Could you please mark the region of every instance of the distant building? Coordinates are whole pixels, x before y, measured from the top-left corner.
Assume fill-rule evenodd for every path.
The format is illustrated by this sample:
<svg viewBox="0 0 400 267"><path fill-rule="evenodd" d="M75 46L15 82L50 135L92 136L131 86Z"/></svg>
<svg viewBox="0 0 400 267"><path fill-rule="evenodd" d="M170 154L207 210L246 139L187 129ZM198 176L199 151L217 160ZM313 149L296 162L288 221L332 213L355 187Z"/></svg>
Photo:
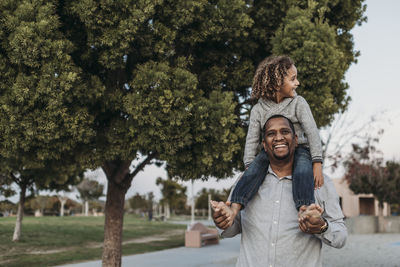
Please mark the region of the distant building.
<svg viewBox="0 0 400 267"><path fill-rule="evenodd" d="M352 217L362 215L370 215L377 216L379 215L378 200L371 194L355 194L351 191L347 182L343 179L332 179L334 183L335 187L340 199L339 199L341 207L343 212L346 217ZM385 201L383 211L383 216L390 216L390 206Z"/></svg>

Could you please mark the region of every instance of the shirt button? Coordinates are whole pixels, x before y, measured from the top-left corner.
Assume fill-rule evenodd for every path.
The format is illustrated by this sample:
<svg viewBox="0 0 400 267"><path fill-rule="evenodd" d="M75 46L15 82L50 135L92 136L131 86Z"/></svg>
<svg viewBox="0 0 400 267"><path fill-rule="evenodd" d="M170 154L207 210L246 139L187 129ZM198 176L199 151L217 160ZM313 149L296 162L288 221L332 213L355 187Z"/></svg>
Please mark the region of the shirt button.
<svg viewBox="0 0 400 267"><path fill-rule="evenodd" d="M272 222L275 224L277 224L277 221Z"/></svg>
<svg viewBox="0 0 400 267"><path fill-rule="evenodd" d="M274 201L277 203L279 203L279 200Z"/></svg>
<svg viewBox="0 0 400 267"><path fill-rule="evenodd" d="M272 243L271 242L271 246L274 246L276 244Z"/></svg>

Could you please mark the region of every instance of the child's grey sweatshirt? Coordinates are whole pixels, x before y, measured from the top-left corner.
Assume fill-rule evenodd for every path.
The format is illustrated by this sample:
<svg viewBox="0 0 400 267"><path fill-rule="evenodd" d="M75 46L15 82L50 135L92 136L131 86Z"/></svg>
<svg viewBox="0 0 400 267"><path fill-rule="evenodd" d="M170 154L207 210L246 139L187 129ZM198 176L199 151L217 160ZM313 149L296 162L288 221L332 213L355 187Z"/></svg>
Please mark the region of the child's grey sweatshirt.
<svg viewBox="0 0 400 267"><path fill-rule="evenodd" d="M262 139L261 133L264 125L269 117L279 114L285 116L293 122L298 139L298 144L305 144L309 146L313 163L314 162L322 162L322 146L318 129L309 106L305 99L302 97L297 95L292 98L285 98L282 102L278 103L269 100L259 99L257 104L251 109L250 121L246 141L244 156L244 163L246 167L253 161L259 151L258 147Z"/></svg>

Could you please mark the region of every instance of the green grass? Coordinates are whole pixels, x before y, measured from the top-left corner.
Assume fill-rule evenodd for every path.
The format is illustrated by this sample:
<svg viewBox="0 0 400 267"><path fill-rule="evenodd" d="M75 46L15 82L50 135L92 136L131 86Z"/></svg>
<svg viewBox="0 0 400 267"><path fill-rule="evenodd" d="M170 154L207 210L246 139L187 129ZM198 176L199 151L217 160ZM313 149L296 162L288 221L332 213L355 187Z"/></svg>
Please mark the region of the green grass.
<svg viewBox="0 0 400 267"><path fill-rule="evenodd" d="M16 218L0 217L0 266L51 266L74 262L101 259L102 249L100 246L103 240L104 222L104 217L25 217L23 221L21 238L19 242L11 242ZM142 253L175 247L184 246L184 237L183 233L186 226L171 224L163 222L148 222L145 218L141 218L131 215L125 215L124 222L123 237L123 241L127 241L151 236L156 238L161 234L167 234L174 230L181 230L173 234L168 236L166 240L152 241L145 243L128 243L123 246L123 255L128 255ZM46 254L38 254L38 252L46 252Z"/></svg>

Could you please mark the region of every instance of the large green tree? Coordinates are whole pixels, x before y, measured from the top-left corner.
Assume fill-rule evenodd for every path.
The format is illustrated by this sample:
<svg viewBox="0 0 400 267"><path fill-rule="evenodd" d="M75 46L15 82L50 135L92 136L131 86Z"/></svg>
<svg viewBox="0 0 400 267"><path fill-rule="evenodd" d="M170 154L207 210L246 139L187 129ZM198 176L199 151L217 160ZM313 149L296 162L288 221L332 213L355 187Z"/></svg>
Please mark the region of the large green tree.
<svg viewBox="0 0 400 267"><path fill-rule="evenodd" d="M166 160L169 176L185 179L205 178L212 176L223 178L231 174L233 169L241 167L242 149L249 106L248 98L253 74L256 66L263 58L273 53L286 53L295 58L304 86L298 89L309 101L319 126L328 125L334 113L345 109L348 101L347 85L342 82L344 72L356 57L350 31L355 24L363 22L363 0L306 1L282 0L173 0L68 1L58 0L0 0L0 152L6 159L18 154L19 166L44 165L46 161L70 159L81 167L103 169L108 179L103 260L104 266L120 266L124 198L133 178L147 165ZM133 160L138 163L131 166Z"/></svg>

